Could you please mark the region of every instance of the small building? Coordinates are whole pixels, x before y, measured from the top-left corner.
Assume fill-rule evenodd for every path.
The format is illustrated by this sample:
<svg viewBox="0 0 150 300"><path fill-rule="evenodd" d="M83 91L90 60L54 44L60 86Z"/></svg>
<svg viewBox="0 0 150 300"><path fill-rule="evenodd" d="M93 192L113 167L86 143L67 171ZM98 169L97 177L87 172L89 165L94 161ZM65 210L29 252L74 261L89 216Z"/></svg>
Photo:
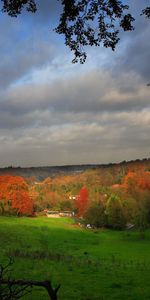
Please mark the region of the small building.
<svg viewBox="0 0 150 300"><path fill-rule="evenodd" d="M46 214L47 217L52 218L68 217L72 217L74 214L74 212L68 211L53 211L45 210Z"/></svg>

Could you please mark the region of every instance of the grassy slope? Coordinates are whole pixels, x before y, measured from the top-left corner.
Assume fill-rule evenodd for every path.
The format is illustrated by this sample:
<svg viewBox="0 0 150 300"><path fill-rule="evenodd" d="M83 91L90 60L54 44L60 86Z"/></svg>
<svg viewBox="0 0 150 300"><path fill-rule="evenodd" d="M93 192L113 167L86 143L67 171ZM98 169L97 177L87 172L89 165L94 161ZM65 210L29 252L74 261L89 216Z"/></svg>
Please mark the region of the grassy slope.
<svg viewBox="0 0 150 300"><path fill-rule="evenodd" d="M11 255L15 257L14 271L12 275L16 278L38 280L51 279L54 285L61 282L61 288L59 292L59 300L95 300L106 299L113 300L118 299L143 300L150 299L149 275L150 271L150 231L147 231L145 240L140 240L138 232L131 232L129 233L106 230L102 230L95 232L74 227L72 220L66 219L58 219L38 218L32 219L28 218L0 217L0 258L3 263L6 259L7 255ZM30 300L44 300L48 299L45 290L35 289L33 293L23 298Z"/></svg>

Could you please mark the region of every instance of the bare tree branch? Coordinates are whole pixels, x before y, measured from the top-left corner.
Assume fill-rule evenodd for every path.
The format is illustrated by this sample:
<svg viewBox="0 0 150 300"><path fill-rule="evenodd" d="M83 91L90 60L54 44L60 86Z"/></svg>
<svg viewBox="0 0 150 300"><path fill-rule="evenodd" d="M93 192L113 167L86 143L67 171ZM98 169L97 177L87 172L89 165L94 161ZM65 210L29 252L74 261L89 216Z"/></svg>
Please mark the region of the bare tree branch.
<svg viewBox="0 0 150 300"><path fill-rule="evenodd" d="M11 257L6 265L0 265L0 300L16 300L21 298L25 295L31 292L33 287L35 286L42 287L46 289L51 300L58 300L57 295L60 285L59 285L55 288L52 287L51 281L45 280L47 281L42 281L22 280L17 280L11 279L11 267L13 263L13 259Z"/></svg>
<svg viewBox="0 0 150 300"><path fill-rule="evenodd" d="M0 284L1 284L9 286L9 288L13 286L23 286L23 289L22 287L21 292L23 292L30 287L31 289L34 286L42 287L46 289L48 293L51 300L57 300L57 293L60 287L60 285L59 284L56 288L52 288L51 282L49 281L41 281L19 280L8 280L2 279L4 280L0 280ZM17 293L16 291L16 295L17 297ZM16 299L18 298L13 298ZM22 294L21 296L23 296Z"/></svg>

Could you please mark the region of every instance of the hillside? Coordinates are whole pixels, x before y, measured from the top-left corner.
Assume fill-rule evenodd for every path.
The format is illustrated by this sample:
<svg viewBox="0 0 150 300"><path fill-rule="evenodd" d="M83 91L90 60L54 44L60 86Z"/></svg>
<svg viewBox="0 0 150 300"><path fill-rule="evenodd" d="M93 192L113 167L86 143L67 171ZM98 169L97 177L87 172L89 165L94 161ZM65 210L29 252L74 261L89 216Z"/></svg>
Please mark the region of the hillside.
<svg viewBox="0 0 150 300"><path fill-rule="evenodd" d="M150 230L147 230L144 242L141 240L137 231L125 232L102 229L95 231L87 230L76 226L72 219L28 218L0 217L0 234L1 238L0 249L0 263L7 264L9 255L14 258L12 278L27 280L51 280L55 288L60 282L61 286L58 295L58 300L107 300L105 299L114 300L118 299L127 300L149 300L150 290L149 280L150 264ZM28 294L21 299L28 300L49 300L46 291L42 288L33 287L33 294Z"/></svg>
<svg viewBox="0 0 150 300"><path fill-rule="evenodd" d="M124 161L119 163L101 164L94 164L78 165L74 165L54 166L34 167L29 167L25 168L19 167L14 167L12 166L4 168L0 168L0 175L11 174L9 175L21 176L26 178L29 177L35 177L35 179L39 181L43 180L48 177L54 177L60 175L66 175L85 172L83 171L90 169L97 169L112 168L121 167L128 168L143 167L149 169L150 169L150 158L145 158L141 160L128 161L128 162Z"/></svg>

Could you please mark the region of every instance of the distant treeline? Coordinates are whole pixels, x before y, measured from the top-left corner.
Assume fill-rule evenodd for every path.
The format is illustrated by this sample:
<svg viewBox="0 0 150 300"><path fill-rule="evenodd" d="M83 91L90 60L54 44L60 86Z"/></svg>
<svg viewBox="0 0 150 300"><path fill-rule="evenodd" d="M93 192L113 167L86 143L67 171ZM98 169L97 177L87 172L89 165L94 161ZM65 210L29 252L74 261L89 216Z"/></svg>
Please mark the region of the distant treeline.
<svg viewBox="0 0 150 300"><path fill-rule="evenodd" d="M23 168L19 166L18 167L10 166L4 168L0 168L0 175L9 174L16 176L21 176L25 178L30 177L34 177L39 181L43 180L48 177L54 177L60 175L64 175L77 173L81 173L87 170L92 169L109 169L118 167L118 168L122 167L126 169L131 168L136 165L136 166L140 167L141 166L146 167L150 169L150 158L145 158L140 160L140 159L128 161L123 161L119 163L99 164L70 165L58 166L29 167Z"/></svg>

